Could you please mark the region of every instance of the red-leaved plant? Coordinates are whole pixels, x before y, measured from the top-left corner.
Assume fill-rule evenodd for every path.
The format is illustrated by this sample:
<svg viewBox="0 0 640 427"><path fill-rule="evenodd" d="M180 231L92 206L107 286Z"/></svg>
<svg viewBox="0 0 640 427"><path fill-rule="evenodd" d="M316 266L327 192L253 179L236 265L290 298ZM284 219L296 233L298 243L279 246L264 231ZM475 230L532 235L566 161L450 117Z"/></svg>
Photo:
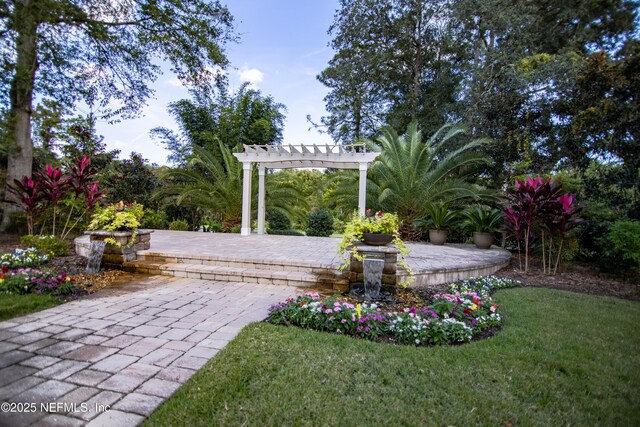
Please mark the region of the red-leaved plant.
<svg viewBox="0 0 640 427"><path fill-rule="evenodd" d="M563 241L566 237L568 232L577 222L575 216L581 209L574 204L576 196L564 193L560 185L551 178L545 179L528 177L522 181L515 181L515 185L507 190L508 203L506 208L503 212L505 216L507 229L511 232L518 242L518 252L521 270L522 269L521 252L521 243L524 243L525 258L524 273L528 272L532 239L532 234L535 230L540 233L542 241L543 257L543 270L550 273L553 264L553 273L556 274L561 254ZM553 251L554 238L560 238L559 248L553 257Z"/></svg>
<svg viewBox="0 0 640 427"><path fill-rule="evenodd" d="M75 209L75 203L71 202L68 215L60 236L64 240L86 213L93 208L98 201L106 196L99 191L99 183L94 181L95 175L91 170L91 159L84 156L80 158L75 158L73 162L68 168L69 172L65 174L61 169L48 165L44 171L36 172L33 177L24 177L20 180L16 180L9 190L18 197L19 203L27 214L28 234L34 234L34 213L38 208L53 207L52 234L56 235L56 220L58 203L71 193L75 199L84 196L85 210L77 216L73 225L68 227Z"/></svg>
<svg viewBox="0 0 640 427"><path fill-rule="evenodd" d="M40 191L40 185L38 181L36 181L29 177L24 176L21 180L14 179L13 185L8 187L10 192L17 196L19 202L25 211L27 216L27 226L29 234L33 234L34 224L34 213L36 210L38 205L42 199L42 194Z"/></svg>

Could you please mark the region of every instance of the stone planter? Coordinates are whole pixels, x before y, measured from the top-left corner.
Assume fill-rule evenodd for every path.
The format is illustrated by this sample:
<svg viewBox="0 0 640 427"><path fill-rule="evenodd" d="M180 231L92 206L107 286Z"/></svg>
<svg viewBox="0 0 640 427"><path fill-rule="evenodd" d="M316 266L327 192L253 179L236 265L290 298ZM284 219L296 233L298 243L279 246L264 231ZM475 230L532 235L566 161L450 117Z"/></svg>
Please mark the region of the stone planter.
<svg viewBox="0 0 640 427"><path fill-rule="evenodd" d="M474 242L477 248L482 249L488 249L492 246L494 239L493 233L479 232L473 232L473 238Z"/></svg>
<svg viewBox="0 0 640 427"><path fill-rule="evenodd" d="M90 241L103 241L108 238L113 238L116 242L120 243L121 247L111 244L106 245L102 259L102 265L120 266L125 262L136 261L136 251L149 249L151 234L154 230L146 229L139 229L134 242L130 247L125 247L130 244L133 232L129 231L118 231L98 230L84 232L90 236Z"/></svg>
<svg viewBox="0 0 640 427"><path fill-rule="evenodd" d="M386 245L392 241L394 237L393 234L383 234L367 233L363 233L363 243L367 245L374 246L382 246Z"/></svg>
<svg viewBox="0 0 640 427"><path fill-rule="evenodd" d="M446 241L448 235L448 231L447 230L443 230L429 229L428 231L429 235L429 239L432 244L435 245L443 245Z"/></svg>

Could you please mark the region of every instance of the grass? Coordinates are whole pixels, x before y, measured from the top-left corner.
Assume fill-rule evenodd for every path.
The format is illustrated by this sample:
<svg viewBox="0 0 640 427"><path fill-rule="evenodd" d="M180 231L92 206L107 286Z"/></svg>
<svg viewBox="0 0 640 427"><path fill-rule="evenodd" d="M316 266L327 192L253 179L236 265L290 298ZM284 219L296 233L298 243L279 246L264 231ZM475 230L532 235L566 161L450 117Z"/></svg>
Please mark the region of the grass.
<svg viewBox="0 0 640 427"><path fill-rule="evenodd" d="M58 298L47 295L37 295L33 294L21 295L14 295L0 294L0 321L24 315L58 305L63 302Z"/></svg>
<svg viewBox="0 0 640 427"><path fill-rule="evenodd" d="M203 425L500 425L640 425L640 303L545 289L524 288L499 291L496 297L506 318L503 330L491 339L450 347L415 348L376 343L335 335L260 323L250 325L147 420L145 426Z"/></svg>

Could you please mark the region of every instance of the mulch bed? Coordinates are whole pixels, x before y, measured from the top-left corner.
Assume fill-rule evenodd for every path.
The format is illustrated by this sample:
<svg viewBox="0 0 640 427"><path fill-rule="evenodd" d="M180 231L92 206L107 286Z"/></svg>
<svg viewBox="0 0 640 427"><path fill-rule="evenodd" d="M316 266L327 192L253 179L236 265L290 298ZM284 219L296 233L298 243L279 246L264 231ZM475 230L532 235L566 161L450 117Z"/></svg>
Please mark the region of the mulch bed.
<svg viewBox="0 0 640 427"><path fill-rule="evenodd" d="M542 266L534 261L528 274L521 273L517 259L513 258L510 266L499 271L495 276L519 280L524 286L539 287L576 292L580 293L614 297L631 300L640 300L640 283L627 281L599 272L595 266L587 264L575 262L560 273L555 275L543 274Z"/></svg>

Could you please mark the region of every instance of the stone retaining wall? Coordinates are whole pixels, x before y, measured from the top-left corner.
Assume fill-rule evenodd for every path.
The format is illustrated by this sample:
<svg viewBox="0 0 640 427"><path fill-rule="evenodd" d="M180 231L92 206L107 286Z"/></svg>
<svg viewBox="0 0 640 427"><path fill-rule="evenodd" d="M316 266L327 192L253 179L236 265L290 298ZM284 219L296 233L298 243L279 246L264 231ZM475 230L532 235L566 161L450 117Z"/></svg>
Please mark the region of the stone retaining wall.
<svg viewBox="0 0 640 427"><path fill-rule="evenodd" d="M90 235L90 241L103 241L108 238L113 238L121 247L111 244L107 244L104 250L102 261L102 265L113 265L120 266L125 262L135 261L137 258L136 251L146 250L150 249L150 241L153 230L143 229L139 229L135 239L135 243L129 247L125 247L131 242L132 232L113 232L104 230L89 231L85 233Z"/></svg>

